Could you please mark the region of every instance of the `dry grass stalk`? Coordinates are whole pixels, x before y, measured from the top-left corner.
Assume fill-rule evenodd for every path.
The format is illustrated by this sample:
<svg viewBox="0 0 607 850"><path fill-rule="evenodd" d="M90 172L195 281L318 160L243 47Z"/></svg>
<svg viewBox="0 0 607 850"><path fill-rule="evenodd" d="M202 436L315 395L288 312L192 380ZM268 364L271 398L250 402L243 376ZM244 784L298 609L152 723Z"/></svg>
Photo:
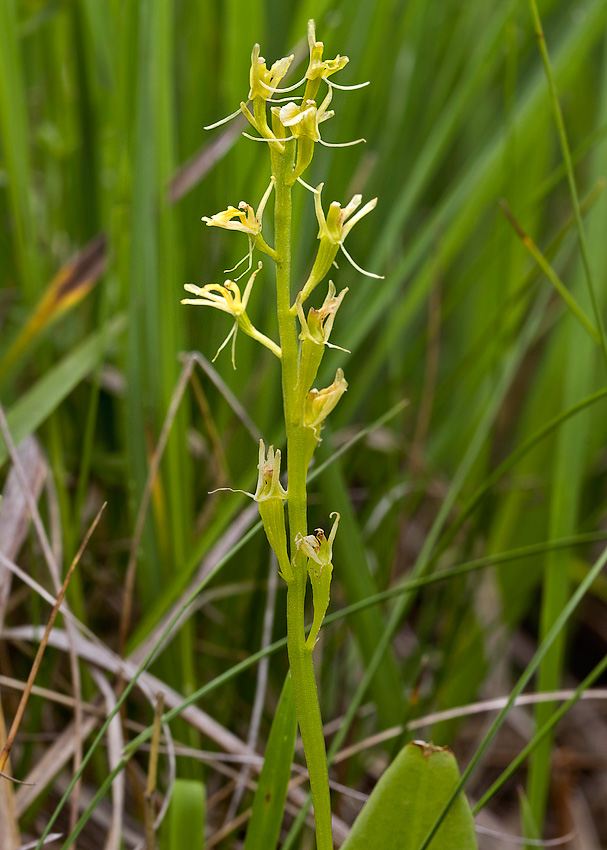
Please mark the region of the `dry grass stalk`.
<svg viewBox="0 0 607 850"><path fill-rule="evenodd" d="M11 727L0 756L0 773L4 770L17 732L20 724L45 650L47 645L49 636L74 571L91 536L99 521L106 504L104 503L92 523L83 540L79 549L74 558L63 583L52 611L29 674L27 682Z"/></svg>
<svg viewBox="0 0 607 850"><path fill-rule="evenodd" d="M164 703L164 693L158 692L154 716L154 727L151 745L145 799L145 806L144 810L145 824L146 850L155 850L156 843L155 838L155 810L154 797L157 779L158 755Z"/></svg>

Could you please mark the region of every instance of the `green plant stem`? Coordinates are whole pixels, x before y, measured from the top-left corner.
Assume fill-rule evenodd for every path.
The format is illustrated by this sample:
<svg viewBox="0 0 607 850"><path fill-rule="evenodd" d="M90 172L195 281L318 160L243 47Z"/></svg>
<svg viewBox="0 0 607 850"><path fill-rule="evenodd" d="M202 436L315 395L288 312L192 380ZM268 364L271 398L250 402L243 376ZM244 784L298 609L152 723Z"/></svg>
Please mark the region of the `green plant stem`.
<svg viewBox="0 0 607 850"><path fill-rule="evenodd" d="M271 151L275 184L275 242L278 258L276 265L277 295L277 310L281 351L283 400L287 441L288 509L291 560L293 564L293 578L288 582L287 599L287 647L299 726L307 764L314 807L316 831L317 850L332 850L331 811L326 752L311 649L306 646L304 612L307 575L306 558L293 557L297 550L295 539L298 534L307 535L307 513L306 466L304 445L303 414L297 388L298 348L296 323L290 312L291 216L291 187L288 183L293 167L295 142L286 142L284 154Z"/></svg>

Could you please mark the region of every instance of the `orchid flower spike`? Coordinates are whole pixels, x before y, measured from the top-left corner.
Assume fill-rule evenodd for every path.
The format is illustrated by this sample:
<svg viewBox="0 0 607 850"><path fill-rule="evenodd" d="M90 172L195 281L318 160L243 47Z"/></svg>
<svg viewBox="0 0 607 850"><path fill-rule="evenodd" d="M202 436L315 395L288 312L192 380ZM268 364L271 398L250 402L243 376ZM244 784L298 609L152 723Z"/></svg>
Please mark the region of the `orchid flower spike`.
<svg viewBox="0 0 607 850"><path fill-rule="evenodd" d="M315 262L309 277L300 294L302 304L330 269L340 248L355 269L366 276L383 280L383 276L366 271L356 264L344 246L344 241L356 223L374 209L377 203L377 198L372 199L358 210L363 198L360 194L354 195L350 202L344 207L336 201L332 202L326 218L322 207L321 192L324 184L322 182L315 190L311 189L314 195L315 209L319 227L318 237L320 244ZM291 312L296 313L295 309L291 307Z"/></svg>
<svg viewBox="0 0 607 850"><path fill-rule="evenodd" d="M223 285L212 283L201 287L191 284L186 284L184 288L189 292L199 297L192 299L183 299L180 303L212 307L233 316L235 320L233 327L213 358L213 362L232 338L232 363L235 370L235 345L238 328L262 344L279 358L283 356L280 347L254 327L246 313L246 309L255 279L262 266L260 261L257 269L253 272L248 281L242 297L239 286L234 281L226 280Z"/></svg>

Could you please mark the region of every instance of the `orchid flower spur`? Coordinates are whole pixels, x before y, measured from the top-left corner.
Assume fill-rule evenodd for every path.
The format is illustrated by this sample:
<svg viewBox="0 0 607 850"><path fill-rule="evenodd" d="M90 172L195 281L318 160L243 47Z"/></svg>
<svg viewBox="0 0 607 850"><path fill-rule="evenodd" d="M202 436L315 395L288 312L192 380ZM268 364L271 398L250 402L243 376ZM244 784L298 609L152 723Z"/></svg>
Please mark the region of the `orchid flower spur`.
<svg viewBox="0 0 607 850"><path fill-rule="evenodd" d="M257 213L246 201L241 201L237 208L231 205L225 210L210 216L203 216L201 220L205 222L207 226L215 226L223 229L245 233L249 240L249 251L233 268L224 270L226 272L232 272L248 259L248 266L238 280L251 269L253 251L256 247L273 258L277 259L277 254L264 240L261 232L263 215L267 202L274 187L275 180L273 176L258 206Z"/></svg>
<svg viewBox="0 0 607 850"><path fill-rule="evenodd" d="M372 199L353 215L363 201L360 194L354 195L350 202L343 208L335 201L331 203L327 216L325 217L321 200L321 191L324 185L322 182L316 189L306 186L314 195L315 209L319 227L318 237L320 244L314 264L309 276L300 294L302 304L330 270L340 248L346 257L356 270L365 275L377 279L384 279L381 275L366 271L357 265L344 246L344 241L356 223L374 209L377 203L377 198ZM291 308L292 315L297 311L295 306Z"/></svg>
<svg viewBox="0 0 607 850"><path fill-rule="evenodd" d="M226 280L223 285L213 283L200 287L193 284L186 284L184 288L189 292L200 297L193 299L182 299L181 303L213 307L231 315L235 318L235 324L213 358L213 362L232 338L232 363L235 370L235 346L237 331L240 327L245 333L259 342L281 359L282 353L280 347L254 327L246 313L246 309L255 278L262 267L261 261L250 277L242 297L238 286L234 281Z"/></svg>

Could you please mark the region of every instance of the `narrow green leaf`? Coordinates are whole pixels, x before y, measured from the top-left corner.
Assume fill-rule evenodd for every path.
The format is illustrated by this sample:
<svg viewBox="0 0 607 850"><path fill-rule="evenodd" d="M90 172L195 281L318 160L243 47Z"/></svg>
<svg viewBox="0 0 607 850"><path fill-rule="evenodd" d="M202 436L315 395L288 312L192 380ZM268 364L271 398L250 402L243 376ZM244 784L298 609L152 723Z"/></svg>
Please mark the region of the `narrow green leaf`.
<svg viewBox="0 0 607 850"><path fill-rule="evenodd" d="M277 846L289 782L294 751L297 723L293 691L290 673L288 673L283 688L271 729L266 750L264 762L253 804L253 811L245 841L244 850L272 850Z"/></svg>
<svg viewBox="0 0 607 850"><path fill-rule="evenodd" d="M520 810L522 833L529 839L536 841L541 840L541 835L536 823L529 800L521 787L518 790Z"/></svg>
<svg viewBox="0 0 607 850"><path fill-rule="evenodd" d="M109 342L123 331L127 322L122 314L113 319L99 331L91 335L34 385L8 412L7 417L12 436L17 444L36 430L87 374L91 372L103 357ZM3 440L0 440L0 467L7 458L7 451Z"/></svg>
<svg viewBox="0 0 607 850"><path fill-rule="evenodd" d="M10 209L14 226L14 251L24 296L29 303L34 303L41 279L39 257L37 247L37 229L32 200L32 181L29 157L27 99L20 40L18 36L17 5L14 0L0 3L0 135L2 139L2 152L9 185Z"/></svg>
<svg viewBox="0 0 607 850"><path fill-rule="evenodd" d="M167 826L164 832L163 850L202 850L204 843L204 834L206 795L204 783L196 780L176 779L167 816Z"/></svg>
<svg viewBox="0 0 607 850"><path fill-rule="evenodd" d="M346 841L342 846L344 850L367 850L370 846L377 850L417 850L459 780L459 772L455 758L450 750L419 742L411 742L404 747L382 776L356 820ZM477 847L473 817L466 797L461 792L430 846L431 850L472 850Z"/></svg>

